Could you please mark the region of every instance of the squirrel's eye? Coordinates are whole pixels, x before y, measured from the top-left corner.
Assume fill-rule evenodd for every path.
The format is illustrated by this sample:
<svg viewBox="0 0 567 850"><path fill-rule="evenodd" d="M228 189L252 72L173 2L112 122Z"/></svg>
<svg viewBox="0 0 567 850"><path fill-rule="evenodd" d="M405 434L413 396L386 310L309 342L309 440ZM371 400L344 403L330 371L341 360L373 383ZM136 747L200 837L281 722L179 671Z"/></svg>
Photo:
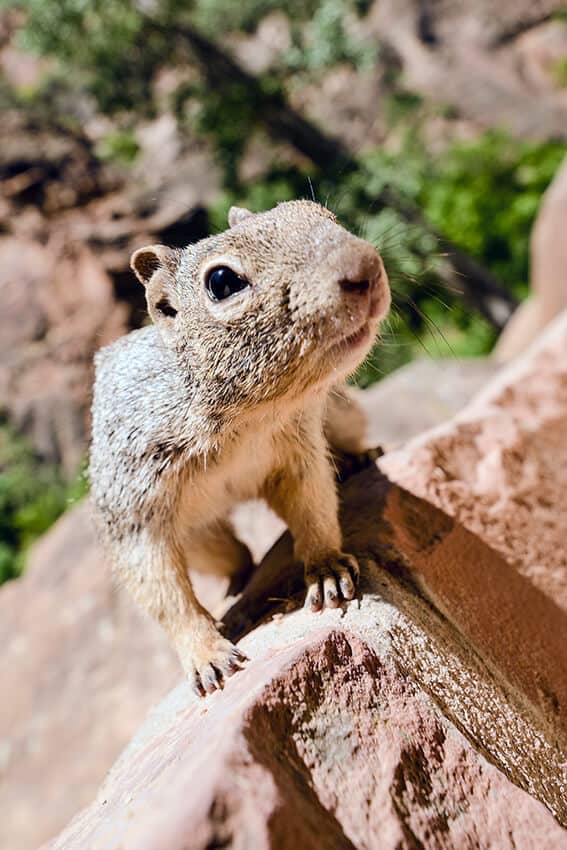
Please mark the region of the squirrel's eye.
<svg viewBox="0 0 567 850"><path fill-rule="evenodd" d="M214 301L221 301L239 292L249 286L248 281L226 266L220 266L209 271L207 275L205 283L207 292L210 298Z"/></svg>

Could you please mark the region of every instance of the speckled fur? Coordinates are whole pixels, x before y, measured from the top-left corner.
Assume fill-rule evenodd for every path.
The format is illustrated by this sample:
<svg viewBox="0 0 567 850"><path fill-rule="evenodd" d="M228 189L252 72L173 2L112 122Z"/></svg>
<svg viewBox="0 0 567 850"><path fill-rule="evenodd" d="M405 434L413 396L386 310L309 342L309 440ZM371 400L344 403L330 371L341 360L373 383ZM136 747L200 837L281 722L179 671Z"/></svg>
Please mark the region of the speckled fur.
<svg viewBox="0 0 567 850"><path fill-rule="evenodd" d="M227 517L235 502L261 495L284 518L294 536L296 555L305 565L309 606L314 610L353 597L358 568L355 558L342 552L334 478L323 428L326 409L332 414L328 432L335 447L356 451L363 422L356 406L348 417L345 391L335 386L364 359L390 300L382 262L372 246L345 231L328 210L308 201L283 203L267 213L253 214L233 207L230 230L178 251L155 245L135 253L132 266L144 285L153 325L131 333L97 354L90 472L93 506L120 578L167 631L197 692L212 692L244 660L238 649L221 636L211 616L196 601L188 574L188 568L230 575L250 569L250 553L234 536ZM233 267L251 283L247 289L223 302L211 302L203 282L204 271L217 263ZM371 279L368 294L347 290L339 282ZM342 343L366 324L368 336L354 349ZM165 315L159 308L166 302L178 312L175 317Z"/></svg>

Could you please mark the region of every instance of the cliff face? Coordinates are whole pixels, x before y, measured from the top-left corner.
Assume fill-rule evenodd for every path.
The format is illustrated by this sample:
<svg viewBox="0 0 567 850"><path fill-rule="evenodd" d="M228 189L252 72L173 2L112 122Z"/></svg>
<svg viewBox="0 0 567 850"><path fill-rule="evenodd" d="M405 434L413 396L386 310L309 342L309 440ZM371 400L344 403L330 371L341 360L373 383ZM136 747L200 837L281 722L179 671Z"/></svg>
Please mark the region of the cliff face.
<svg viewBox="0 0 567 850"><path fill-rule="evenodd" d="M286 534L266 554L246 590L224 615L227 629L252 659L246 669L231 679L223 692L199 702L182 682L151 714L109 773L97 796L49 846L50 850L226 847L567 848L565 767L567 654L565 527L561 495L567 481L567 316L561 317L526 356L500 375L453 420L420 436L347 481L342 487L342 522L348 546L366 556L359 602L315 617L301 609L302 577L292 562L290 541ZM4 739L3 824L11 849L34 847L92 795L92 788L148 708L181 676L161 634L112 589L82 507L67 516L38 546L29 574L0 593L5 685L14 698L3 703L0 721ZM260 556L279 532L269 515L251 507L240 525ZM217 604L224 588L213 584L199 587L208 605ZM368 397L377 434L380 403L378 387Z"/></svg>

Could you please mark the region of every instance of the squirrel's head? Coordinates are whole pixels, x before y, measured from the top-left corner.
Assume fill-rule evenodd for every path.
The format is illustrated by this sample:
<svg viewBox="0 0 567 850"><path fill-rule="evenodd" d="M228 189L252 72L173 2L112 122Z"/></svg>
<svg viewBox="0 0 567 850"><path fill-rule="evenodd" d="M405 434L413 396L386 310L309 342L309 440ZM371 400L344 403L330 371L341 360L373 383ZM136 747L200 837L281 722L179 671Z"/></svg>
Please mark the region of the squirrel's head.
<svg viewBox="0 0 567 850"><path fill-rule="evenodd" d="M382 260L372 245L345 230L328 209L307 200L282 203L270 211L255 214L234 206L229 213L229 230L179 250L154 245L134 252L131 266L145 287L149 313L161 331L165 343L177 352L219 408L246 408L282 397L298 397L317 387L330 386L354 371L362 363L373 343L380 321L389 310L390 292Z"/></svg>

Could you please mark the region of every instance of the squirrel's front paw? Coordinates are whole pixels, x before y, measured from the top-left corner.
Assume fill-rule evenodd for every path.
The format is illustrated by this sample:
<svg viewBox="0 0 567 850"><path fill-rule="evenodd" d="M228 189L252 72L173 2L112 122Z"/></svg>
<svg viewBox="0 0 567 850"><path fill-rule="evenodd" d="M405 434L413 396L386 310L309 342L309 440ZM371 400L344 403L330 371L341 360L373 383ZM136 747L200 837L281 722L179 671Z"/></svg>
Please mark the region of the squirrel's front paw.
<svg viewBox="0 0 567 850"><path fill-rule="evenodd" d="M190 684L194 692L200 696L204 696L224 687L225 680L234 673L240 670L244 662L248 660L245 654L231 642L220 634L216 628L211 628L206 635L193 636L188 646L179 648L181 659Z"/></svg>
<svg viewBox="0 0 567 850"><path fill-rule="evenodd" d="M340 604L341 600L352 600L355 596L357 583L360 571L357 559L352 555L343 552L339 552L325 559L309 564L305 569L305 580L307 588L305 607L315 612L319 611L325 606L336 609Z"/></svg>

